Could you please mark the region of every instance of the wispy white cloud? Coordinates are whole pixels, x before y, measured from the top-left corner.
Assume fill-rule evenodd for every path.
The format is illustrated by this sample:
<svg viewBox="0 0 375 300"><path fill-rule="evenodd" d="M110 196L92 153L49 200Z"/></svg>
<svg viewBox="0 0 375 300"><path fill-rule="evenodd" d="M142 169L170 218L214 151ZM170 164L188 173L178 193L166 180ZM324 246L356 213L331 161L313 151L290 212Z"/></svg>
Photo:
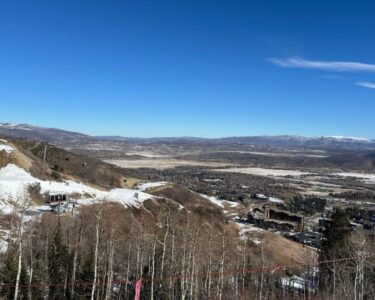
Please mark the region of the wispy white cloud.
<svg viewBox="0 0 375 300"><path fill-rule="evenodd" d="M356 85L367 88L374 89L375 89L375 83L369 82L356 82Z"/></svg>
<svg viewBox="0 0 375 300"><path fill-rule="evenodd" d="M288 57L290 58L280 59L271 58L268 60L272 63L281 67L291 68L312 69L323 70L327 71L348 72L375 72L375 64L371 64L359 62L347 61L319 61L309 60L298 57Z"/></svg>
<svg viewBox="0 0 375 300"><path fill-rule="evenodd" d="M321 78L326 79L339 80L344 80L345 78L344 76L336 75L322 75L318 77Z"/></svg>

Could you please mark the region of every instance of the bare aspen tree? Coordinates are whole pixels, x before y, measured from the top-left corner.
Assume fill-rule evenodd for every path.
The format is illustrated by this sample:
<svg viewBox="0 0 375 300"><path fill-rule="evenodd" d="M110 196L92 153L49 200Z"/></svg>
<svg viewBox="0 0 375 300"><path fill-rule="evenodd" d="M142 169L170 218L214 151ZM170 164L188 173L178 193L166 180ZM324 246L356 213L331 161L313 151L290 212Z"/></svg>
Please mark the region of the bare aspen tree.
<svg viewBox="0 0 375 300"><path fill-rule="evenodd" d="M239 273L240 263L238 259L236 259L236 272L234 277L235 291L236 298L238 298L239 291L238 289L238 285L239 279L238 281Z"/></svg>
<svg viewBox="0 0 375 300"><path fill-rule="evenodd" d="M22 256L23 254L22 249L23 245L22 241L23 235L24 219L26 211L30 206L30 200L25 187L20 191L20 192L18 196L17 197L17 202L15 205L17 206L17 210L20 217L20 220L17 232L18 254L18 262L16 280L14 298L15 300L18 298L19 288L20 279L22 266Z"/></svg>
<svg viewBox="0 0 375 300"><path fill-rule="evenodd" d="M128 248L127 264L125 282L125 295L127 295L128 289L128 278L130 271L130 265L131 249L131 245L132 245L130 241Z"/></svg>
<svg viewBox="0 0 375 300"><path fill-rule="evenodd" d="M137 272L136 276L139 278L140 278L142 274L141 270L139 266L140 262L140 241L138 238L137 243L136 250L137 248L136 255L136 268Z"/></svg>
<svg viewBox="0 0 375 300"><path fill-rule="evenodd" d="M210 298L211 288L211 277L212 259L212 252L211 243L209 243L209 258L207 272L207 294L208 298Z"/></svg>
<svg viewBox="0 0 375 300"><path fill-rule="evenodd" d="M195 256L196 248L198 237L200 231L198 228L195 234L193 242L193 245L189 255L190 259L189 258L190 270L190 296L193 297L194 291L194 284L195 266Z"/></svg>
<svg viewBox="0 0 375 300"><path fill-rule="evenodd" d="M247 268L246 264L247 254L246 252L247 248L247 243L248 237L246 236L244 240L242 255L243 253L243 260L242 277L242 292L243 296L245 292L245 286L246 266Z"/></svg>
<svg viewBox="0 0 375 300"><path fill-rule="evenodd" d="M223 273L224 273L225 255L225 230L222 235L222 247L221 251L222 255L221 254L220 269L219 279L218 292L218 296L219 300L223 299L222 298L223 283L224 279Z"/></svg>
<svg viewBox="0 0 375 300"><path fill-rule="evenodd" d="M28 291L28 299L30 300L32 299L32 295L31 290L32 292L31 286L33 278L33 271L34 273L33 264L33 253L32 238L29 238L30 259L29 274Z"/></svg>
<svg viewBox="0 0 375 300"><path fill-rule="evenodd" d="M264 242L262 239L261 246L261 276L260 283L259 296L259 300L261 300L263 295L263 289L264 273Z"/></svg>
<svg viewBox="0 0 375 300"><path fill-rule="evenodd" d="M186 267L185 269L186 251L187 235L184 231L183 236L183 254L181 258L181 283L180 281L181 289L181 299L184 300L186 296L185 282L186 280Z"/></svg>
<svg viewBox="0 0 375 300"><path fill-rule="evenodd" d="M95 238L96 236L95 243L94 262L94 275L92 287L91 296L91 300L94 300L95 293L97 280L98 272L98 262L99 242L99 233L101 220L102 216L102 212L103 206L101 205L98 212L95 212L96 225L95 228Z"/></svg>
<svg viewBox="0 0 375 300"><path fill-rule="evenodd" d="M170 221L169 223L170 215L170 210L167 219L167 224L164 236L163 242L161 243L163 248L162 249L162 258L161 262L160 279L160 284L159 286L161 293L162 291L163 284L162 279L163 281L164 266L166 251L167 244L167 240L170 228Z"/></svg>
<svg viewBox="0 0 375 300"><path fill-rule="evenodd" d="M74 252L73 265L72 275L71 292L71 296L74 297L76 280L77 266L78 254L80 247L80 242L82 238L83 230L83 225L81 225L79 232L79 234L76 234L76 240Z"/></svg>
<svg viewBox="0 0 375 300"><path fill-rule="evenodd" d="M169 282L169 297L170 299L174 299L174 283L172 275L173 274L174 266L174 262L175 256L174 258L175 252L175 231L173 226L171 223L172 229L172 241L171 252L171 256L169 270L169 277L170 275Z"/></svg>
<svg viewBox="0 0 375 300"><path fill-rule="evenodd" d="M108 279L105 298L106 300L110 299L111 295L112 288L113 274L113 262L115 250L114 242L113 237L113 230L111 233L111 239L109 245L110 248L109 252L108 263L108 276L107 274Z"/></svg>
<svg viewBox="0 0 375 300"><path fill-rule="evenodd" d="M152 262L152 266L151 283L151 292L150 299L153 300L154 298L154 287L155 269L155 262L156 244L156 237L153 242Z"/></svg>

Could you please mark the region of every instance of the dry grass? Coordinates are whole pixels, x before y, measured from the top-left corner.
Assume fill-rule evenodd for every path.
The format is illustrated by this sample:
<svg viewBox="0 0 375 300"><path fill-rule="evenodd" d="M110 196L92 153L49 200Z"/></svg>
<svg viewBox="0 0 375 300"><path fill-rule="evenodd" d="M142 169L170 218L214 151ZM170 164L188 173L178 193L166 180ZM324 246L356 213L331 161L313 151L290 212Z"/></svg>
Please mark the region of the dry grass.
<svg viewBox="0 0 375 300"><path fill-rule="evenodd" d="M127 160L122 159L116 160L118 159L110 160L106 160L104 161L116 165L120 167L132 169L143 168L151 168L161 170L178 167L179 166L185 166L208 167L224 167L228 165L228 164L216 162L208 162L187 160L183 160L167 158L156 158L154 159L149 159Z"/></svg>

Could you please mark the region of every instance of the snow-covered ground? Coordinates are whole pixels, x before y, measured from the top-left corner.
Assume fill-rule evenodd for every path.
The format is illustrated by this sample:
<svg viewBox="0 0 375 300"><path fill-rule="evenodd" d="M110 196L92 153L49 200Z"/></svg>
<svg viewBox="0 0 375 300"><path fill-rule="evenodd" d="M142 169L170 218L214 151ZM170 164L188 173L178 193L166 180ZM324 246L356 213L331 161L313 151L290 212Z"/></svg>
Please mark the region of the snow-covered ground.
<svg viewBox="0 0 375 300"><path fill-rule="evenodd" d="M121 188L117 188L106 192L102 192L96 197L77 200L78 205L89 205L107 202L117 203L122 205L125 207L135 207L139 208L143 202L149 199L158 198L151 195L140 191L128 189Z"/></svg>
<svg viewBox="0 0 375 300"><path fill-rule="evenodd" d="M41 193L49 192L51 191L64 192L70 194L74 193L83 194L87 193L88 194L94 195L101 191L88 186L81 183L70 180L65 181L61 182L51 181L45 181L38 179L34 177L29 173L23 169L13 164L9 164L5 167L0 169L0 200L16 199L19 195L23 188L30 184L40 183L41 189Z"/></svg>
<svg viewBox="0 0 375 300"><path fill-rule="evenodd" d="M168 183L166 182L152 182L148 183L144 183L137 185L137 187L136 188L141 191L146 191L148 189L154 188L166 185Z"/></svg>
<svg viewBox="0 0 375 300"><path fill-rule="evenodd" d="M213 179L207 178L209 179L203 179L203 181L208 182L220 182L223 180L221 179Z"/></svg>
<svg viewBox="0 0 375 300"><path fill-rule="evenodd" d="M286 152L279 152L281 153L275 152L269 152L249 151L237 151L231 150L233 151L218 151L221 152L232 153L247 154L258 155L262 156L281 157L312 157L321 158L328 157L325 155L312 154L300 153L293 153L292 151Z"/></svg>
<svg viewBox="0 0 375 300"><path fill-rule="evenodd" d="M88 205L105 201L119 203L125 206L132 206L139 207L141 203L148 199L155 198L152 195L142 192L142 190L121 189L120 188L107 191L102 191L91 187L81 183L70 180L61 182L51 181L44 181L36 178L23 169L13 164L9 164L5 167L0 169L0 211L5 214L9 214L13 211L13 207L10 203L10 200L17 201L17 197L20 197L24 189L30 184L39 183L41 187L41 193L50 192L63 192L69 194L76 193L82 195L90 195L89 198L79 200L78 203L82 205ZM45 206L37 206L31 209L37 211L49 210L49 207Z"/></svg>
<svg viewBox="0 0 375 300"><path fill-rule="evenodd" d="M253 236L250 236L249 233L262 233L265 231L262 229L254 226L254 225L246 223L240 223L236 222L233 224L236 224L239 229L239 236L241 240L250 240L256 244L257 245L258 245L262 242L261 239Z"/></svg>
<svg viewBox="0 0 375 300"><path fill-rule="evenodd" d="M224 208L225 205L227 205L231 207L237 207L240 203L224 200L220 200L217 198L213 196L208 196L203 194L199 194L203 197L207 199L214 204L222 208Z"/></svg>
<svg viewBox="0 0 375 300"><path fill-rule="evenodd" d="M340 173L333 173L333 175L344 177L351 177L361 179L363 182L371 184L375 184L375 174L371 173L362 173L346 172L342 172Z"/></svg>
<svg viewBox="0 0 375 300"><path fill-rule="evenodd" d="M11 146L3 144L0 144L0 151L4 151L9 154L10 152L11 154L14 150Z"/></svg>
<svg viewBox="0 0 375 300"><path fill-rule="evenodd" d="M157 153L147 152L127 152L126 155L136 155L145 157L150 158L166 158L171 156L158 154Z"/></svg>
<svg viewBox="0 0 375 300"><path fill-rule="evenodd" d="M215 169L215 171L223 172L238 173L249 174L261 176L274 176L278 177L293 176L297 176L306 175L310 174L310 173L297 170L275 169L259 168L253 167L250 167L246 168L235 168L219 169Z"/></svg>
<svg viewBox="0 0 375 300"><path fill-rule="evenodd" d="M276 203L284 203L284 201L278 198L274 197L270 197L269 196L268 201Z"/></svg>

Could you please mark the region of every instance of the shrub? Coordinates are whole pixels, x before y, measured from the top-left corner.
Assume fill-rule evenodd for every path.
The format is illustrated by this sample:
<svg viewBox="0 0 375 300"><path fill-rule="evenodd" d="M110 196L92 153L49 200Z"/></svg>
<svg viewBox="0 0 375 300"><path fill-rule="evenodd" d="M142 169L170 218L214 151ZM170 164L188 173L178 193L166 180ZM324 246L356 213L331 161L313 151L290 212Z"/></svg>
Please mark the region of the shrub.
<svg viewBox="0 0 375 300"><path fill-rule="evenodd" d="M54 170L51 172L51 176L54 178L52 179L59 180L61 179L61 174L58 172Z"/></svg>
<svg viewBox="0 0 375 300"><path fill-rule="evenodd" d="M39 182L35 182L37 183L32 183L27 186L27 191L32 200L35 201L39 202L43 198L41 194L41 187Z"/></svg>

